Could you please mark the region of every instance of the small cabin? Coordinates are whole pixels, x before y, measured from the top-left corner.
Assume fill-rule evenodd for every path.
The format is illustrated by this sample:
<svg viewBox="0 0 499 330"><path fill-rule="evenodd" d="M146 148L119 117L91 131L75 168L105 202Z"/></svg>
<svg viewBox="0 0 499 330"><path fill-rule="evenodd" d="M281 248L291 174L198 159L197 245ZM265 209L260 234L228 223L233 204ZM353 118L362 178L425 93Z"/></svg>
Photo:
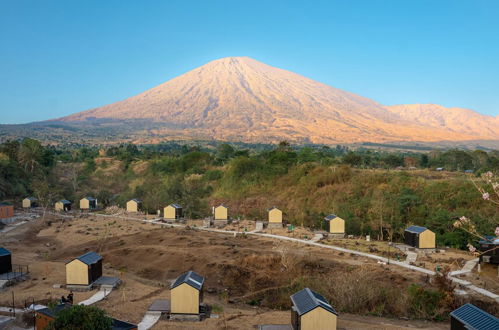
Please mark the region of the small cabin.
<svg viewBox="0 0 499 330"><path fill-rule="evenodd" d="M325 229L328 233L335 234L344 235L345 233L345 220L341 218L334 214L330 214L324 218L325 225Z"/></svg>
<svg viewBox="0 0 499 330"><path fill-rule="evenodd" d="M193 271L189 271L180 276L172 283L170 288L171 302L171 314L184 314L197 315L200 311L199 307L203 296L203 290L204 278Z"/></svg>
<svg viewBox="0 0 499 330"><path fill-rule="evenodd" d="M67 200L63 199L64 200L57 201L55 204L55 210L58 211L62 211L66 212L71 210L71 202Z"/></svg>
<svg viewBox="0 0 499 330"><path fill-rule="evenodd" d="M73 307L69 304L60 304L50 308L46 308L40 309L35 312L35 330L43 330L47 327L49 323L56 319L58 313L65 309ZM126 322L112 318L112 324L110 330L136 330L138 329L137 325Z"/></svg>
<svg viewBox="0 0 499 330"><path fill-rule="evenodd" d="M417 226L410 226L405 230L404 234L404 238L405 244L416 248L423 249L435 249L436 245L436 238L435 233L431 231L425 227Z"/></svg>
<svg viewBox="0 0 499 330"><path fill-rule="evenodd" d="M12 261L11 252L6 249L2 247L0 247L0 274L3 274L12 272Z"/></svg>
<svg viewBox="0 0 499 330"><path fill-rule="evenodd" d="M126 207L127 212L139 212L142 208L142 201L138 199L132 199L127 202Z"/></svg>
<svg viewBox="0 0 499 330"><path fill-rule="evenodd" d="M484 262L499 265L499 238L492 236L485 236L483 240L482 238L479 242L478 250L481 252L480 257L480 262Z"/></svg>
<svg viewBox="0 0 499 330"><path fill-rule="evenodd" d="M492 315L469 303L468 303L455 310L450 313L451 323L450 330L466 330L470 329L485 330L492 330L499 329L499 318Z"/></svg>
<svg viewBox="0 0 499 330"><path fill-rule="evenodd" d="M80 209L85 210L97 209L97 201L95 198L91 197L85 197L80 200Z"/></svg>
<svg viewBox="0 0 499 330"><path fill-rule="evenodd" d="M183 218L183 210L181 206L177 204L170 204L164 208L164 219L167 220L175 221L180 219Z"/></svg>
<svg viewBox="0 0 499 330"><path fill-rule="evenodd" d="M228 207L222 204L221 204L218 206L214 207L214 220L218 220L227 221L228 219Z"/></svg>
<svg viewBox="0 0 499 330"><path fill-rule="evenodd" d="M7 203L3 202L5 203L0 203L0 219L4 219L13 217L14 215L14 208L12 204Z"/></svg>
<svg viewBox="0 0 499 330"><path fill-rule="evenodd" d="M22 206L23 208L27 208L36 207L37 205L37 199L34 197L25 197L22 202Z"/></svg>
<svg viewBox="0 0 499 330"><path fill-rule="evenodd" d="M66 285L88 286L90 285L102 276L102 257L98 254L94 252L89 252L76 258L67 263L66 264Z"/></svg>
<svg viewBox="0 0 499 330"><path fill-rule="evenodd" d="M293 304L291 313L291 323L294 330L333 330L337 328L337 318L338 314L335 310L322 295L307 288L306 288L290 296Z"/></svg>
<svg viewBox="0 0 499 330"><path fill-rule="evenodd" d="M282 224L283 217L282 216L282 211L276 207L275 206L273 207L268 209L268 222L271 223L277 223Z"/></svg>

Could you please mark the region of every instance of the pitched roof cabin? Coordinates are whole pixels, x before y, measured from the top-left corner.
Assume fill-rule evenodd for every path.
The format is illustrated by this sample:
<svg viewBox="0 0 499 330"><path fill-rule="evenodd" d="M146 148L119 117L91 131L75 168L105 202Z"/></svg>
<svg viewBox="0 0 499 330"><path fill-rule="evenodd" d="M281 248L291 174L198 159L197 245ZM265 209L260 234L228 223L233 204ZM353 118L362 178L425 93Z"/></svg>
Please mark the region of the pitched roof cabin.
<svg viewBox="0 0 499 330"><path fill-rule="evenodd" d="M345 220L341 218L334 214L330 214L324 218L325 224L325 229L328 233L335 234L345 234Z"/></svg>
<svg viewBox="0 0 499 330"><path fill-rule="evenodd" d="M469 303L468 303L460 307L450 313L451 319L451 330L495 330L499 329L499 318L492 315Z"/></svg>
<svg viewBox="0 0 499 330"><path fill-rule="evenodd" d="M141 210L142 206L142 201L138 199L132 199L127 202L126 207L127 212L138 212Z"/></svg>
<svg viewBox="0 0 499 330"><path fill-rule="evenodd" d="M79 285L86 286L90 285L102 276L102 257L98 254L94 252L88 252L74 259L66 264L66 285Z"/></svg>
<svg viewBox="0 0 499 330"><path fill-rule="evenodd" d="M27 208L36 207L37 205L37 199L34 197L25 197L22 202L22 206L23 208Z"/></svg>
<svg viewBox="0 0 499 330"><path fill-rule="evenodd" d="M282 211L276 207L275 206L273 207L268 209L268 222L271 223L282 223Z"/></svg>
<svg viewBox="0 0 499 330"><path fill-rule="evenodd" d="M404 233L404 241L407 245L421 249L433 249L437 246L435 241L436 239L435 233L431 231L425 227L417 226L414 225L407 228Z"/></svg>
<svg viewBox="0 0 499 330"><path fill-rule="evenodd" d="M164 219L171 220L178 220L182 218L183 218L183 211L182 206L174 203L165 207L163 211L164 211Z"/></svg>
<svg viewBox="0 0 499 330"><path fill-rule="evenodd" d="M8 203L3 202L1 203L0 204L0 219L4 219L9 218L14 216L14 207L13 205Z"/></svg>
<svg viewBox="0 0 499 330"><path fill-rule="evenodd" d="M220 204L220 205L214 208L214 220L228 220L228 207L222 204Z"/></svg>
<svg viewBox="0 0 499 330"><path fill-rule="evenodd" d="M3 274L12 272L12 259L11 252L8 250L2 247L0 247L0 274Z"/></svg>
<svg viewBox="0 0 499 330"><path fill-rule="evenodd" d="M171 300L171 314L190 314L194 315L199 314L199 306L202 300L203 292L204 277L192 271L189 271L181 275L172 283L170 288Z"/></svg>
<svg viewBox="0 0 499 330"><path fill-rule="evenodd" d="M338 314L322 295L308 288L306 288L294 294L290 297L293 304L291 322L294 330L331 330L337 328L337 316Z"/></svg>
<svg viewBox="0 0 499 330"><path fill-rule="evenodd" d="M97 208L97 201L95 198L91 197L85 197L80 200L80 209L93 209Z"/></svg>
<svg viewBox="0 0 499 330"><path fill-rule="evenodd" d="M48 325L52 321L56 319L58 313L62 310L73 307L68 304L60 304L50 308L45 308L37 310L35 320L35 326L36 330L44 330ZM136 330L138 329L137 325L136 325L123 321L112 318L112 325L110 330Z"/></svg>
<svg viewBox="0 0 499 330"><path fill-rule="evenodd" d="M63 199L61 200L56 202L55 205L55 210L58 211L70 211L71 209L71 202L67 200Z"/></svg>
<svg viewBox="0 0 499 330"><path fill-rule="evenodd" d="M485 236L484 239L480 239L478 248L482 253L480 256L480 262L485 262L493 264L499 265L499 237L491 236Z"/></svg>

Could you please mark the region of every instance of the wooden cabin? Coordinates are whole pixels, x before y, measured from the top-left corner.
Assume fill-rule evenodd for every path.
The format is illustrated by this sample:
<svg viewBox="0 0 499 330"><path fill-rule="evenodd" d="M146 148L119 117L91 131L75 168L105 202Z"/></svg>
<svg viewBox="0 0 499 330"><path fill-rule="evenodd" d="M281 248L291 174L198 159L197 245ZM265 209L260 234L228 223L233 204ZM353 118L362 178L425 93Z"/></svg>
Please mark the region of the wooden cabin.
<svg viewBox="0 0 499 330"><path fill-rule="evenodd" d="M183 218L183 210L181 206L177 204L174 203L169 205L164 208L164 214L163 218L166 220L173 221L177 221Z"/></svg>
<svg viewBox="0 0 499 330"><path fill-rule="evenodd" d="M97 201L95 198L91 197L85 197L80 200L80 209L85 210L97 209Z"/></svg>
<svg viewBox="0 0 499 330"><path fill-rule="evenodd" d="M1 203L0 204L0 219L4 219L13 217L14 215L14 207L13 205L8 203L3 202Z"/></svg>
<svg viewBox="0 0 499 330"><path fill-rule="evenodd" d="M328 233L338 235L343 235L344 237L345 231L345 220L341 218L334 214L330 214L324 218L325 224L325 229Z"/></svg>
<svg viewBox="0 0 499 330"><path fill-rule="evenodd" d="M218 206L214 207L214 220L216 220L227 221L228 219L228 207L227 207L222 204L221 204Z"/></svg>
<svg viewBox="0 0 499 330"><path fill-rule="evenodd" d="M423 249L434 249L436 246L436 238L435 233L431 231L425 227L417 226L410 226L405 230L404 234L404 238L405 244L416 248Z"/></svg>
<svg viewBox="0 0 499 330"><path fill-rule="evenodd" d="M127 202L126 207L127 212L139 212L142 208L142 201L138 199L132 199Z"/></svg>
<svg viewBox="0 0 499 330"><path fill-rule="evenodd" d="M2 247L0 247L0 274L8 273L12 272L12 259L11 252L6 249Z"/></svg>
<svg viewBox="0 0 499 330"><path fill-rule="evenodd" d="M56 319L58 313L65 309L72 308L72 305L68 304L60 304L50 308L46 308L40 309L35 312L35 330L43 330L47 327L49 323ZM126 322L112 318L112 324L110 330L136 330L138 329L137 325Z"/></svg>
<svg viewBox="0 0 499 330"><path fill-rule="evenodd" d="M499 265L499 237L490 236L486 236L479 241L478 249L481 253L479 258L480 262L484 262Z"/></svg>
<svg viewBox="0 0 499 330"><path fill-rule="evenodd" d="M269 209L268 210L268 222L271 223L277 223L282 224L283 217L282 215L282 211L276 207L275 206Z"/></svg>
<svg viewBox="0 0 499 330"><path fill-rule="evenodd" d="M202 300L204 279L202 276L192 271L188 271L177 278L172 284L170 288L171 300L171 314L182 314L195 315L199 314L199 307Z"/></svg>
<svg viewBox="0 0 499 330"><path fill-rule="evenodd" d="M467 330L471 329L484 330L492 330L499 329L499 318L492 315L469 303L468 303L455 310L450 313L451 319L451 323L450 330Z"/></svg>
<svg viewBox="0 0 499 330"><path fill-rule="evenodd" d="M22 206L23 208L27 208L36 207L37 205L37 199L34 197L25 197L22 202Z"/></svg>
<svg viewBox="0 0 499 330"><path fill-rule="evenodd" d="M67 200L63 199L55 203L55 210L58 211L62 211L66 212L71 210L71 202Z"/></svg>
<svg viewBox="0 0 499 330"><path fill-rule="evenodd" d="M322 295L307 288L306 288L290 296L293 304L291 314L291 323L294 330L333 330L337 328L337 318L338 314Z"/></svg>
<svg viewBox="0 0 499 330"><path fill-rule="evenodd" d="M76 258L67 263L66 264L66 285L75 285L88 286L90 285L102 276L102 257L94 252L89 252Z"/></svg>

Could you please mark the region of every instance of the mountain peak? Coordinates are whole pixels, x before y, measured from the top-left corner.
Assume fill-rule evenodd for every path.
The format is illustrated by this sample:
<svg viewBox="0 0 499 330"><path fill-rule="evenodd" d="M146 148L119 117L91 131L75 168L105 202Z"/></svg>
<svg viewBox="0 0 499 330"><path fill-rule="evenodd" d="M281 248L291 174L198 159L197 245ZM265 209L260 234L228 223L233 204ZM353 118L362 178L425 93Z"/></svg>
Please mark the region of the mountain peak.
<svg viewBox="0 0 499 330"><path fill-rule="evenodd" d="M334 143L376 141L423 141L480 139L499 139L499 127L491 122L484 126L486 129L459 124L457 119L445 120L447 113L457 113L437 105L405 105L386 107L374 101L315 81L294 73L267 65L251 58L244 57L226 57L215 60L131 98L98 108L85 111L59 119L66 122L78 122L104 119L153 122L163 128L147 133L162 136L184 136L254 142L272 142L284 140L318 143ZM428 120L432 111L439 113L436 120ZM423 112L428 119L422 120L417 119ZM478 123L484 119L474 117Z"/></svg>

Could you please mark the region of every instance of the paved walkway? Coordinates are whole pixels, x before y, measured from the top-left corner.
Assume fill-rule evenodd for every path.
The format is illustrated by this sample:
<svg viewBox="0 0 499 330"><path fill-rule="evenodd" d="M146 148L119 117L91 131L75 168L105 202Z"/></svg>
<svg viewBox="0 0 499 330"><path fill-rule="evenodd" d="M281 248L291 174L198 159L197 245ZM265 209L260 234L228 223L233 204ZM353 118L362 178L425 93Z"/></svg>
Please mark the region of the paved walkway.
<svg viewBox="0 0 499 330"><path fill-rule="evenodd" d="M161 316L161 312L155 311L147 311L140 323L138 325L138 330L147 330L151 328L157 323Z"/></svg>
<svg viewBox="0 0 499 330"><path fill-rule="evenodd" d="M409 251L406 251L407 257L405 261L403 261L407 264L415 263L417 259L417 253Z"/></svg>
<svg viewBox="0 0 499 330"><path fill-rule="evenodd" d="M112 292L112 289L102 289L100 290L88 299L83 301L78 304L81 305L87 305L85 306L91 305L97 302L102 300Z"/></svg>
<svg viewBox="0 0 499 330"><path fill-rule="evenodd" d="M450 274L451 276L455 276L463 274L470 273L473 269L478 263L479 262L479 258L474 258L476 259L469 260L467 261L461 270L451 272Z"/></svg>
<svg viewBox="0 0 499 330"><path fill-rule="evenodd" d="M313 238L310 240L313 242L318 242L323 239L324 235L323 237L323 234L315 234Z"/></svg>

